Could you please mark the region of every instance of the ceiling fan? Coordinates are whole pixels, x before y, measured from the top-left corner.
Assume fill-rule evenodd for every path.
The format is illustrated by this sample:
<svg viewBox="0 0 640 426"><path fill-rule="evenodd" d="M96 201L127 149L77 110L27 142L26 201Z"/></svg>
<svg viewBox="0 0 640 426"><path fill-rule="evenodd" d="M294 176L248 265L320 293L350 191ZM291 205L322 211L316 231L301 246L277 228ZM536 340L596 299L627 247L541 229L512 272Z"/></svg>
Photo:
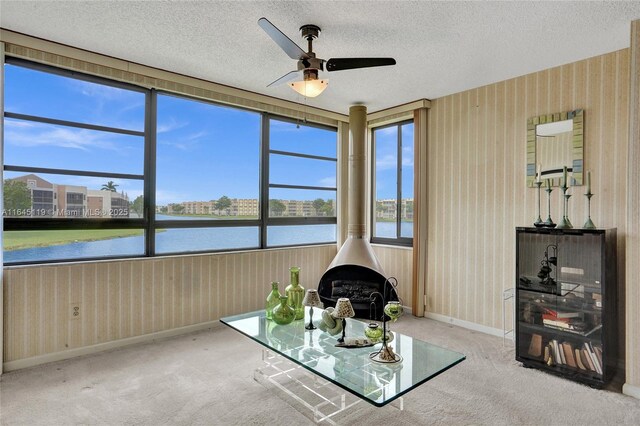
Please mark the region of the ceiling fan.
<svg viewBox="0 0 640 426"><path fill-rule="evenodd" d="M269 84L267 87L286 83L300 94L306 97L316 97L327 87L327 79L319 79L319 72L325 70L325 63L327 72L380 66L395 65L396 61L392 58L332 58L328 60L317 58L312 48L313 40L317 38L321 30L318 26L309 24L300 27L302 37L308 41L308 51L306 52L288 37L267 19L263 17L258 20L258 24L290 58L297 60L297 70L288 73Z"/></svg>

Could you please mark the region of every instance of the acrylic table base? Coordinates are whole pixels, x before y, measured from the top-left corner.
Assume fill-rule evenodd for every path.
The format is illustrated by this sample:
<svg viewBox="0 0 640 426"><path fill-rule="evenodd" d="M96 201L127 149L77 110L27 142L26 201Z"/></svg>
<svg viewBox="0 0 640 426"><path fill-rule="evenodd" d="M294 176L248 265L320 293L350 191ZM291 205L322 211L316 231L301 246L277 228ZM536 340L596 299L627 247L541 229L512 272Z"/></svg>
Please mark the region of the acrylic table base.
<svg viewBox="0 0 640 426"><path fill-rule="evenodd" d="M330 382L310 372L301 366L293 363L272 351L263 348L262 359L264 365L254 371L254 380L268 387L274 386L287 396L295 401L291 406L302 413L311 411L314 423L324 423L335 425L338 416L346 414L355 406L364 400L344 390ZM402 396L388 404L400 410L404 410L404 401ZM367 406L367 410L376 410L375 406ZM379 389L372 389L373 393ZM306 411L300 410L303 406Z"/></svg>

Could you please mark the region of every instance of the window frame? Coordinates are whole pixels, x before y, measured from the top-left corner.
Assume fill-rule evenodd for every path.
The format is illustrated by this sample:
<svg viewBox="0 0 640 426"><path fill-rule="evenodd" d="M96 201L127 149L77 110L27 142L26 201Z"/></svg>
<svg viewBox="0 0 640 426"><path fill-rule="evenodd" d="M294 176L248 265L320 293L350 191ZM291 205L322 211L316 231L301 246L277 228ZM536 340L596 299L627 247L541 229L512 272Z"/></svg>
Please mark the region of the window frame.
<svg viewBox="0 0 640 426"><path fill-rule="evenodd" d="M76 129L87 129L143 137L144 149L143 161L144 163L143 174L116 173L81 170L35 167L3 164L3 182L5 172L15 172L110 178L116 178L141 181L144 192L148 174L147 165L151 142L149 131L151 122L150 111L151 90L133 85L30 61L15 57L6 56L3 66L7 64L64 77L141 93L145 94L144 131L138 131L71 121L10 112L5 110L3 120L8 118L31 122L59 125ZM73 230L80 229L92 230L99 229L137 229L142 230L146 237L148 226L148 218L146 214L141 218L126 219L118 218L34 217L3 217L3 231ZM144 255L107 255L98 257L68 258L59 259L13 262L4 262L3 266L72 262L101 259L121 259L148 256L148 240L145 236ZM145 194L145 205L148 201Z"/></svg>
<svg viewBox="0 0 640 426"><path fill-rule="evenodd" d="M144 251L141 255L107 255L96 257L80 257L30 261L4 262L3 266L14 266L38 264L80 262L107 259L124 259L226 252L286 247L300 247L336 243L337 235L332 241L285 245L267 245L267 231L269 226L328 224L337 224L337 217L284 217L268 218L269 174L269 125L272 119L333 131L336 135L336 156L338 135L337 127L305 122L261 111L156 89L150 89L133 84L121 82L6 55L4 64L12 65L60 76L145 94L144 131L138 131L14 113L5 111L2 120L9 118L77 128L140 136L144 140L143 174L116 173L11 165L3 164L3 172L17 172L113 178L142 181L143 195L143 218L126 218L28 217L2 217L5 231L68 230L87 229L138 229L143 231ZM259 153L260 161L258 203L259 217L255 219L219 220L156 220L157 138L157 112L159 94L259 114L260 118ZM259 239L257 246L216 250L156 252L156 234L158 229L209 228L216 227L258 227ZM313 189L332 190L336 192L335 208L337 213L338 188L304 187L274 184L274 187L291 187L295 189ZM274 151L278 154L315 158L321 157L284 151ZM336 162L336 178L337 176L337 159L330 158Z"/></svg>
<svg viewBox="0 0 640 426"><path fill-rule="evenodd" d="M337 239L337 234L333 241L288 245L267 245L268 230L269 226L313 225L330 224L337 224L337 209L338 197L337 180L338 166L337 155L338 151L337 140L337 128L315 123L302 123L298 120L282 117L267 113L263 113L262 131L261 194L261 200L265 200L260 204L261 216L265 222L261 230L261 240L266 248L297 246L305 246L336 243ZM270 145L270 129L272 120L332 131L336 132L336 158L309 154L298 153L293 151L271 150ZM336 187L324 187L270 183L270 154L273 154L335 162L336 178ZM269 217L269 191L272 188L329 191L336 191L334 211L336 215L332 217L313 217L309 216L295 217Z"/></svg>
<svg viewBox="0 0 640 426"><path fill-rule="evenodd" d="M370 224L371 233L370 242L376 244L391 245L409 247L413 247L413 237L401 237L402 207L402 126L415 123L413 119L409 119L392 123L377 127L371 128L371 159L371 201L371 219ZM396 226L396 238L375 236L376 218L376 208L377 204L376 191L376 131L392 127L397 127L396 154L397 175L396 178L396 218L395 222ZM411 143L413 146L414 142L412 139ZM415 197L415 187L414 189L414 199Z"/></svg>

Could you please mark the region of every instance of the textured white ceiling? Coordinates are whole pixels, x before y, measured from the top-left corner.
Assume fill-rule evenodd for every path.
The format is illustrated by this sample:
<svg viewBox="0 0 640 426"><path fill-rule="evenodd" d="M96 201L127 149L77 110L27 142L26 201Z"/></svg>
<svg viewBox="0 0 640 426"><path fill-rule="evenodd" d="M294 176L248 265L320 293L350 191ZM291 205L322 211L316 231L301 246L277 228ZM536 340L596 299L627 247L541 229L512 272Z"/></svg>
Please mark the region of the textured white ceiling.
<svg viewBox="0 0 640 426"><path fill-rule="evenodd" d="M0 0L0 27L123 59L296 102L303 102L302 98L285 85L267 88L267 84L295 68L295 61L288 58L257 24L259 17L266 17L306 50L305 42L299 36L298 28L304 24L316 24L323 30L313 49L320 58L364 56L391 56L397 60L397 66L324 73L330 87L317 98L307 100L308 105L345 113L353 103L364 103L371 112L422 98L430 99L624 48L629 46L630 21L640 18L640 2L478 2L378 1L374 2L318 1L307 2L263 1L10 1Z"/></svg>

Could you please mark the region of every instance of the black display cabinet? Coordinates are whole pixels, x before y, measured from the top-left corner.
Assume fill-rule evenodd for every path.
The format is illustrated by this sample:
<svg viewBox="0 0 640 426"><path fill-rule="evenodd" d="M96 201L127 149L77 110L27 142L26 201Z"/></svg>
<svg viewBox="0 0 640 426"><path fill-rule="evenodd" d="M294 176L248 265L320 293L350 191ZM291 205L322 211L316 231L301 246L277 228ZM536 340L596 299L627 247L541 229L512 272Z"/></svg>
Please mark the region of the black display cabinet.
<svg viewBox="0 0 640 426"><path fill-rule="evenodd" d="M560 229L517 227L516 232L516 360L522 362L524 366L536 368L600 388L612 377L617 361L617 316L618 308L616 274L616 229Z"/></svg>

